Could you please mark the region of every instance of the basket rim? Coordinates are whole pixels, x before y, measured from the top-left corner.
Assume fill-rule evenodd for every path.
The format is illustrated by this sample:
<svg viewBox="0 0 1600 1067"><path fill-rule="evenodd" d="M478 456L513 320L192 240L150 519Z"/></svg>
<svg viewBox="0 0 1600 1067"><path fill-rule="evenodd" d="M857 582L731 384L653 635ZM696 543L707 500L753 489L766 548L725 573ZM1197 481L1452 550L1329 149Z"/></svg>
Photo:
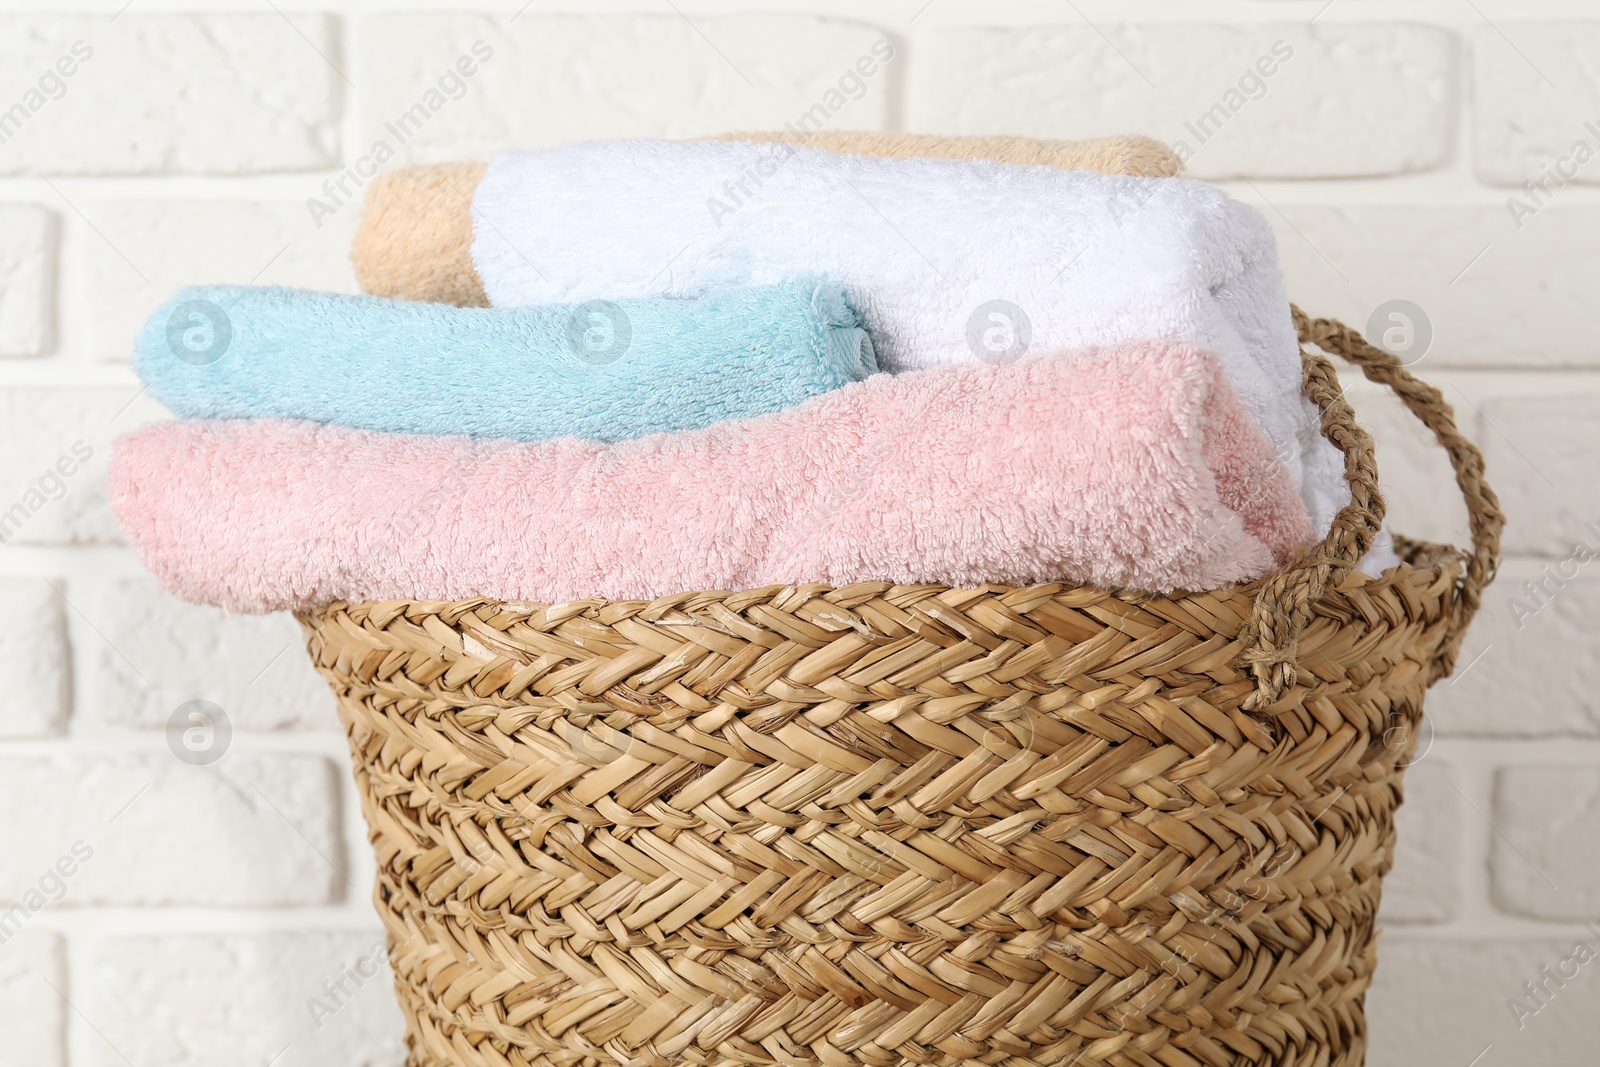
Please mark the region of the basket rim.
<svg viewBox="0 0 1600 1067"><path fill-rule="evenodd" d="M1369 380L1389 386L1447 450L1466 504L1472 536L1472 549L1397 536L1393 539L1404 568L1441 572L1458 567L1451 620L1428 681L1450 674L1466 629L1499 565L1499 537L1505 521L1496 496L1484 481L1482 453L1457 428L1452 407L1437 389L1412 375L1395 356L1370 344L1356 331L1333 319L1313 319L1291 304L1303 361L1303 393L1320 410L1322 435L1343 455L1351 500L1335 516L1326 535L1273 572L1248 581L1206 590L1179 590L1166 594L1134 589L1112 589L1064 580L1017 586L1005 582L953 587L935 583L861 582L842 587L823 582L766 586L732 590L686 590L649 600L614 600L598 596L548 604L481 597L458 600L410 597L378 601L337 601L295 614L307 625L359 604L392 615L410 612L402 604L430 612L445 604L468 609L487 604L566 614L585 607L634 607L650 611L669 610L690 599L777 596L790 589L825 596L872 587L902 591L1032 593L1089 589L1129 603L1233 593L1253 600L1251 615L1239 632L1243 658L1258 685L1245 704L1246 710L1263 710L1278 702L1298 678L1295 664L1299 636L1310 622L1316 605L1330 590L1391 579L1367 575L1357 569L1383 523L1387 507L1380 492L1374 440L1357 422L1331 363L1321 352L1336 354L1360 368Z"/></svg>

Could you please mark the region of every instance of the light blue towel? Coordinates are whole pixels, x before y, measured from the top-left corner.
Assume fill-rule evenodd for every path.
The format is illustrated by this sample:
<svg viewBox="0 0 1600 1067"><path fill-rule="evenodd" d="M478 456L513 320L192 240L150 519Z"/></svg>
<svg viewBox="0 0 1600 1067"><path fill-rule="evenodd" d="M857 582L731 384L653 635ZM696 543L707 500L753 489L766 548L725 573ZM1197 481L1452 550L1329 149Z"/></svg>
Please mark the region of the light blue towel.
<svg viewBox="0 0 1600 1067"><path fill-rule="evenodd" d="M205 286L185 288L151 317L135 344L136 367L150 393L181 418L295 418L381 431L541 440L573 435L609 442L660 432L702 428L722 420L777 411L875 373L873 347L839 286L808 280L729 291L695 300L657 298L515 308L471 308L280 288Z"/></svg>

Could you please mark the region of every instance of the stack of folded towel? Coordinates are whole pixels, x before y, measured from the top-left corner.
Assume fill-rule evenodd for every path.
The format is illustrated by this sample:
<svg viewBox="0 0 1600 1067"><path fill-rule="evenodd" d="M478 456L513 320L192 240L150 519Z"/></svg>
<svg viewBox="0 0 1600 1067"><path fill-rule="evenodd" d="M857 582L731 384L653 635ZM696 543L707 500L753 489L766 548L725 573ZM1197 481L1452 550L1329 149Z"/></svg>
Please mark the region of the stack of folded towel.
<svg viewBox="0 0 1600 1067"><path fill-rule="evenodd" d="M587 142L496 156L490 163L399 170L373 183L353 256L368 297L217 285L185 289L154 315L136 342L136 367L150 391L184 421L142 427L117 442L111 477L118 520L149 568L178 595L247 612L313 608L339 599L648 599L689 591L812 582L976 583L1062 581L1163 592L1217 587L1264 576L1322 537L1348 496L1338 455L1301 390L1301 365L1270 229L1258 213L1209 185L1177 178L1172 154L1143 138L1074 143L833 135L823 148L757 134L719 140Z"/></svg>

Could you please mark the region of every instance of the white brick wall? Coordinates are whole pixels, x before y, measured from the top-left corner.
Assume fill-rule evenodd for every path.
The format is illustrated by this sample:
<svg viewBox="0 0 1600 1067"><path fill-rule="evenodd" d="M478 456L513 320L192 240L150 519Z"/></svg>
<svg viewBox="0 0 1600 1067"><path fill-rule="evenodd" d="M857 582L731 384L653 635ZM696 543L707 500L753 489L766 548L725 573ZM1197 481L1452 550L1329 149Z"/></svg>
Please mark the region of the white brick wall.
<svg viewBox="0 0 1600 1067"><path fill-rule="evenodd" d="M361 96L359 144L364 151L384 139L404 162L482 157L506 145L539 145L598 136L697 136L728 130L779 127L804 115L884 33L857 23L784 15L705 17L691 23L668 10L664 15L547 15L530 12L515 20L482 15L380 15L368 20L359 54L364 79L370 71L372 92ZM868 82L867 91L838 112L860 128L882 128L888 113L888 85L897 80L894 60ZM464 56L477 73L448 83L443 103L418 127L399 122Z"/></svg>
<svg viewBox="0 0 1600 1067"><path fill-rule="evenodd" d="M98 945L92 962L94 981L92 1011L106 1038L91 1061L104 1067L124 1067L127 1062L168 1067L216 1067L273 1063L291 1067L333 1063L346 1067L380 1067L400 1060L402 1023L394 997L381 932L361 932L113 937Z"/></svg>
<svg viewBox="0 0 1600 1067"><path fill-rule="evenodd" d="M66 724L71 696L70 684L72 664L64 604L49 579L33 577L0 577L0 602L6 605L15 620L28 619L27 625L11 625L0 630L0 737L40 737L60 733Z"/></svg>
<svg viewBox="0 0 1600 1067"><path fill-rule="evenodd" d="M1592 845L1600 836L1600 768L1520 765L1500 769L1496 775L1494 817L1500 831L1491 853L1491 881L1496 902L1509 911L1538 918L1585 920L1600 909L1600 853Z"/></svg>
<svg viewBox="0 0 1600 1067"><path fill-rule="evenodd" d="M61 938L54 934L28 931L15 935L0 948L0 1027L7 1037L0 1045L0 1067L32 1067L39 1064L55 1064L64 1062L67 1006L61 995L67 991Z"/></svg>
<svg viewBox="0 0 1600 1067"><path fill-rule="evenodd" d="M295 7L226 0L195 5L112 1L74 13L0 14L0 602L10 610L0 649L0 933L21 924L0 946L0 1067L397 1065L398 1021L383 974L318 1030L305 1003L372 945L371 862L331 703L287 619L245 619L180 604L155 590L120 543L105 507L104 472L112 436L161 414L125 364L135 329L179 284L230 281L354 290L346 253L355 207L316 221L305 205L387 136L399 162L450 159L583 136L682 135L790 122L822 99L873 42L887 37L896 53L836 115L839 126L1072 137L1133 130L1188 143L1191 170L1263 209L1278 231L1291 294L1304 308L1361 326L1391 298L1420 304L1434 335L1416 370L1442 387L1485 454L1510 516L1507 564L1453 678L1430 695L1431 746L1410 777L1371 1008L1374 1067L1594 1063L1598 961L1551 982L1579 939L1599 950L1600 880L1594 845L1600 827L1600 562L1565 564L1579 538L1600 554L1600 341L1593 325L1600 271L1600 14L1592 0L1548 0L1538 6L1405 0L1079 0L1075 3L852 0L646 2L380 5L350 0ZM1439 453L1396 405L1362 382L1350 394L1379 437L1382 477L1397 530L1432 539L1460 539L1464 516ZM221 706L234 735L212 765L182 764L167 747L167 722L193 699ZM428 115L400 144L385 125L421 105ZM1293 55L1258 66L1280 40Z"/></svg>
<svg viewBox="0 0 1600 1067"><path fill-rule="evenodd" d="M320 169L338 160L339 73L329 60L339 51L337 22L322 15L282 16L274 13L152 14L130 11L112 19L102 15L7 15L0 27L0 98L8 108L18 101L29 111L10 128L0 159L0 173L102 176L110 174L241 174Z"/></svg>
<svg viewBox="0 0 1600 1067"><path fill-rule="evenodd" d="M110 357L129 358L134 337L152 312L182 286L193 284L273 284L351 292L358 291L346 256L358 212L354 206L316 224L302 201L160 199L87 203L83 209L96 223L100 237L86 247L84 296L96 305L91 338L96 351ZM305 195L314 195L316 183L305 179Z"/></svg>
<svg viewBox="0 0 1600 1067"><path fill-rule="evenodd" d="M116 435L163 413L130 376L115 386L79 388L69 384L72 374L65 368L59 385L0 387L0 423L5 433L0 439L0 538L7 547L22 544L101 544L121 541L107 500L106 473L111 441Z"/></svg>
<svg viewBox="0 0 1600 1067"><path fill-rule="evenodd" d="M1369 1067L1444 1067L1491 1064L1573 1067L1593 1063L1594 1003L1600 992L1600 963L1576 964L1573 949L1581 941L1593 952L1600 952L1600 935L1584 930L1565 938L1529 936L1516 942L1399 941L1387 938L1379 952L1384 977L1367 998L1373 1041L1367 1061ZM1546 983L1540 999L1533 998L1524 987L1528 983ZM1573 977L1563 979L1557 971L1567 960ZM1513 999L1526 1007L1523 1012L1512 1012Z"/></svg>
<svg viewBox="0 0 1600 1067"><path fill-rule="evenodd" d="M1482 405L1479 422L1487 462L1507 472L1502 500L1508 513L1507 542L1508 550L1565 559L1577 541L1587 540L1590 548L1600 552L1600 468L1595 461L1595 446L1600 443L1600 398L1589 395L1541 395L1532 397L1492 398Z"/></svg>
<svg viewBox="0 0 1600 1067"><path fill-rule="evenodd" d="M1562 737L1600 738L1600 656L1593 655L1594 620L1600 616L1600 567L1579 570L1574 578L1562 581L1550 561L1516 560L1505 565L1471 633L1465 661L1482 652L1480 660L1454 682L1438 685L1430 697L1430 714L1453 731L1509 738ZM1530 689L1530 679L1539 679L1538 689ZM1537 592L1542 581L1549 592ZM1600 549L1600 538L1590 542Z"/></svg>
<svg viewBox="0 0 1600 1067"><path fill-rule="evenodd" d="M1600 367L1600 348L1572 325L1587 318L1593 293L1600 284L1600 259L1570 255L1574 248L1600 247L1600 207L1573 204L1569 188L1552 206L1524 219L1521 229L1503 205L1282 205L1281 212L1267 209L1278 233L1291 294L1301 305L1364 327L1371 310L1389 299L1408 299L1423 307L1434 324L1433 345L1420 369L1441 365L1469 367Z"/></svg>
<svg viewBox="0 0 1600 1067"><path fill-rule="evenodd" d="M50 214L37 205L0 205L0 357L35 356L43 353L51 342L52 259L53 222Z"/></svg>
<svg viewBox="0 0 1600 1067"><path fill-rule="evenodd" d="M1514 186L1539 178L1543 167L1553 167L1582 138L1593 142L1597 134L1584 128L1589 122L1600 126L1600 85L1595 56L1600 53L1600 26L1593 22L1517 22L1496 26L1481 26L1472 32L1473 92L1477 105L1474 117L1474 162L1476 175L1486 183ZM1576 158L1566 169L1577 170L1576 181L1600 183L1600 166L1580 166Z"/></svg>
<svg viewBox="0 0 1600 1067"><path fill-rule="evenodd" d="M287 613L268 616L230 615L220 609L183 603L164 593L151 576L139 575L108 580L93 595L87 610L103 638L80 652L84 659L79 676L85 692L85 719L98 725L162 731L174 710L187 701L204 698L226 709L234 728L241 731L309 730L338 731L331 691L305 658L300 627Z"/></svg>
<svg viewBox="0 0 1600 1067"><path fill-rule="evenodd" d="M1461 799L1452 784L1452 768L1437 760L1427 758L1409 768L1405 784L1405 802L1398 817L1398 835L1408 846L1397 855L1396 864L1384 882L1383 915L1389 922L1439 924L1453 921L1460 912L1461 888L1458 873L1461 861L1461 843L1457 832L1462 816ZM1419 747L1426 742L1426 734L1419 742Z"/></svg>
<svg viewBox="0 0 1600 1067"><path fill-rule="evenodd" d="M953 28L931 33L914 61L911 118L916 125L938 132L974 134L1006 129L1041 137L1075 137L1140 129L1193 151L1188 168L1196 177L1317 178L1394 174L1435 168L1445 162L1452 137L1451 110L1454 104L1455 43L1451 34L1437 27L1396 24L1319 25L1276 23L1242 26L1195 24L1095 27L1079 24L1059 27Z"/></svg>
<svg viewBox="0 0 1600 1067"><path fill-rule="evenodd" d="M0 870L0 901L23 901L63 855L73 855L79 841L90 854L67 879L59 906L112 905L179 905L241 907L321 905L366 893L350 883L339 828L338 771L324 757L294 753L229 753L212 766L188 766L164 750L133 754L74 753L45 756L10 756L0 759L0 824L28 828L21 840L9 839L6 866ZM42 914L56 903L29 910Z"/></svg>

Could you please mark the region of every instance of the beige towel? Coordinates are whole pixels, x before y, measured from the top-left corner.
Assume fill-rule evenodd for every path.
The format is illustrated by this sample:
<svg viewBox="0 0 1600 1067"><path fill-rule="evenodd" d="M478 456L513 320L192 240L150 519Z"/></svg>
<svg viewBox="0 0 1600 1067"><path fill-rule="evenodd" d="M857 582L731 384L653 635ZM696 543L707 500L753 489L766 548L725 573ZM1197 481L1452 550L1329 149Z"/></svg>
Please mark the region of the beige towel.
<svg viewBox="0 0 1600 1067"><path fill-rule="evenodd" d="M379 296L471 306L489 306L472 259L472 196L486 169L482 162L461 162L403 168L377 176L368 187L350 256L363 291ZM884 157L978 159L1150 177L1172 177L1181 173L1181 162L1168 147L1152 139L1135 135L1078 141L1045 141L1019 137L958 137L876 132L824 131L809 134L785 132L725 133L718 139L768 142L789 141L836 152Z"/></svg>
<svg viewBox="0 0 1600 1067"><path fill-rule="evenodd" d="M1004 136L942 136L921 134L822 130L808 134L786 131L738 132L719 135L717 139L759 142L790 142L844 154L902 158L940 158L1054 166L1065 169L1149 177L1174 177L1181 173L1182 163L1167 145L1144 136L1130 135L1078 141L1056 141Z"/></svg>

